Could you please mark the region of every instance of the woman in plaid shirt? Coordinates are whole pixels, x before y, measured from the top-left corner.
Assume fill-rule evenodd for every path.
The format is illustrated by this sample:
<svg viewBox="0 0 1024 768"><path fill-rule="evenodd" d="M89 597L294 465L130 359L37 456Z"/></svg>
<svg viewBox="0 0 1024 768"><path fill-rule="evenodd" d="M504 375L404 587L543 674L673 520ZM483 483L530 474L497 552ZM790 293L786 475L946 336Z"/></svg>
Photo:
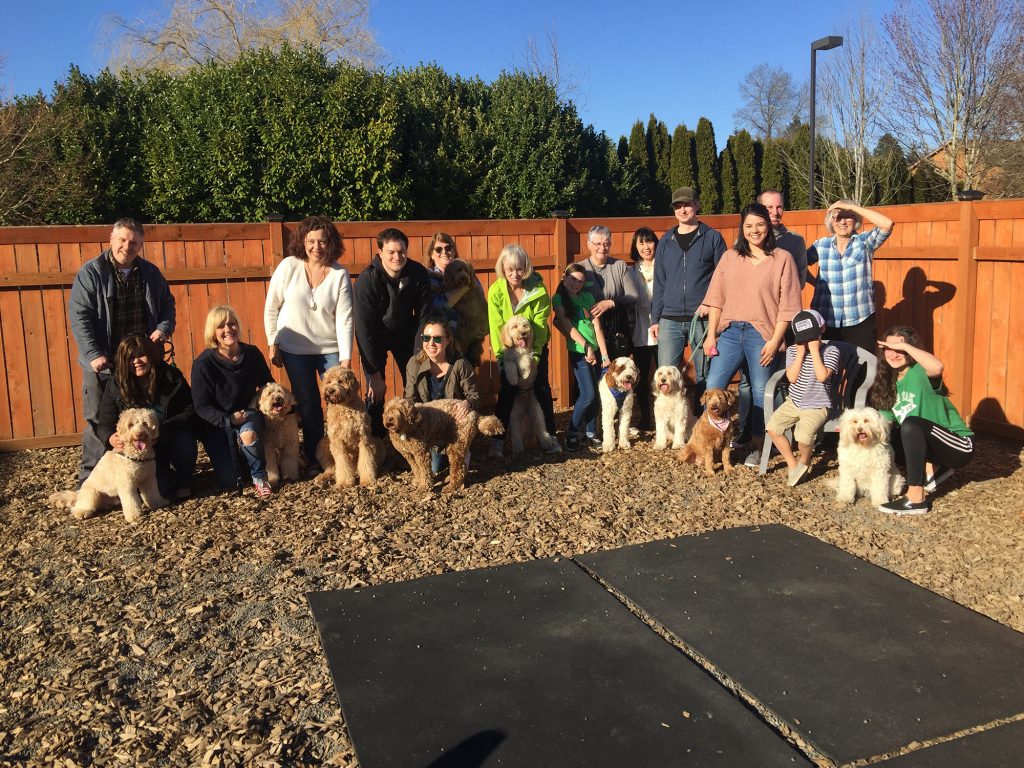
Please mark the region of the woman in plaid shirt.
<svg viewBox="0 0 1024 768"><path fill-rule="evenodd" d="M807 250L807 265L819 264L817 277L808 276L808 281L815 286L811 307L824 317L827 330L824 338L849 342L873 353L876 349L875 309L872 264L873 254L892 233L894 222L879 212L864 208L846 200L839 200L829 207L825 216L825 226L832 236L819 239ZM874 229L865 233L858 232L864 219L875 225Z"/></svg>

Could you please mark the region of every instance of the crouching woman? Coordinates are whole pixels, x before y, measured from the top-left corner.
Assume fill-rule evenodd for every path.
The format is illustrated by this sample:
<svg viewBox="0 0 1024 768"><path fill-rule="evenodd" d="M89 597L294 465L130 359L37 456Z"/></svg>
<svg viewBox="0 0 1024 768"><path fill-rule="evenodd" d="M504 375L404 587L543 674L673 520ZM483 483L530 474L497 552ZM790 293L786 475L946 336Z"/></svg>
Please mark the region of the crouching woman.
<svg viewBox="0 0 1024 768"><path fill-rule="evenodd" d="M258 498L268 498L273 492L267 478L263 438L265 427L264 417L252 404L259 388L272 380L267 362L258 348L240 341L240 324L237 314L230 306L220 305L211 309L206 319L204 338L208 348L197 357L192 368L193 398L197 414L204 423L203 442L212 463L217 482L222 490L238 488L240 476L237 458L239 448Z"/></svg>
<svg viewBox="0 0 1024 768"><path fill-rule="evenodd" d="M908 486L906 495L879 507L882 512L901 515L919 515L931 510L926 494L950 477L953 469L965 466L973 456L973 434L950 401L942 377L944 366L940 359L919 347L919 336L913 328L895 325L886 332L884 340L877 343L880 351L877 376L871 391L870 402L885 418L895 423L892 434L892 443L898 459L905 462Z"/></svg>
<svg viewBox="0 0 1024 768"><path fill-rule="evenodd" d="M162 351L147 335L131 334L121 340L115 353L113 383L105 388L97 417L97 435L103 443L117 451L122 451L125 445L115 430L121 412L133 408L146 408L155 412L160 426L160 433L155 446L157 478L160 494L167 499L185 499L191 497L193 477L197 459L197 444L195 414L191 390L180 370L164 362Z"/></svg>

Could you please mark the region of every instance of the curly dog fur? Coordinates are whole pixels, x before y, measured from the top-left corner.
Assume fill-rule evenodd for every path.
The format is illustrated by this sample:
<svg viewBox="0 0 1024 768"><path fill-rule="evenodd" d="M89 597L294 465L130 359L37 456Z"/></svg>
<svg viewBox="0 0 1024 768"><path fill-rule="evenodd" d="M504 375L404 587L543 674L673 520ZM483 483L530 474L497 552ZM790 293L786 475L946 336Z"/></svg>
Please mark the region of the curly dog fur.
<svg viewBox="0 0 1024 768"><path fill-rule="evenodd" d="M169 503L159 492L156 478L155 443L159 435L159 424L155 413L148 409L128 409L121 414L116 427L116 433L124 443L123 453L108 450L101 458L78 492L63 492L50 495L50 502L61 509L70 507L72 516L81 520L93 517L100 509L112 507L118 499L127 523L135 523L142 517L144 502L152 511Z"/></svg>
<svg viewBox="0 0 1024 768"><path fill-rule="evenodd" d="M872 505L877 506L890 501L890 495L896 495L902 486L902 478L894 469L894 452L889 441L890 423L873 408L862 408L845 410L840 418L838 451L839 473L837 492L837 504L852 504L859 493L869 495Z"/></svg>
<svg viewBox="0 0 1024 768"><path fill-rule="evenodd" d="M503 366L506 379L517 390L509 421L509 433L513 453L523 453L525 440L530 436L534 437L544 451L561 450L557 440L547 432L542 411L533 390L538 373L538 365L533 356L533 329L529 321L521 316L513 316L503 326L500 332L500 338L503 348Z"/></svg>
<svg viewBox="0 0 1024 768"><path fill-rule="evenodd" d="M672 449L680 449L689 437L691 422L690 402L687 390L687 381L683 372L673 364L656 368L652 382L652 390L655 394L654 408L655 426L655 440L653 448L657 450L667 449L670 435Z"/></svg>
<svg viewBox="0 0 1024 768"><path fill-rule="evenodd" d="M463 287L467 289L461 297L451 308L459 316L454 328L454 340L457 348L475 368L480 365L483 352L483 340L489 333L486 299L478 286L475 271L471 264L460 259L450 261L444 272L442 282L442 290L446 293Z"/></svg>
<svg viewBox="0 0 1024 768"><path fill-rule="evenodd" d="M731 441L735 433L737 416L735 412L736 398L732 392L724 389L708 389L701 398L701 404L705 406L705 413L695 423L689 440L678 453L678 461L683 462L698 462L702 464L706 475L710 477L714 476L715 453L720 453L724 472L728 473L732 468L731 460Z"/></svg>
<svg viewBox="0 0 1024 768"><path fill-rule="evenodd" d="M255 406L265 417L266 430L263 436L265 451L268 480L271 486L277 486L282 478L293 481L299 479L299 420L296 411L297 401L289 390L275 382L264 385L258 396Z"/></svg>
<svg viewBox="0 0 1024 768"><path fill-rule="evenodd" d="M449 478L444 490L447 494L464 487L466 455L478 432L491 436L501 434L504 428L495 416L481 416L471 410L461 421L452 414L462 401L454 399L442 399L418 405L410 399L395 397L385 404L383 419L393 445L407 460L412 470L414 487L425 489L432 488L432 475L430 465L430 452L432 448L445 450L449 461Z"/></svg>
<svg viewBox="0 0 1024 768"><path fill-rule="evenodd" d="M600 380L598 389L600 394L603 437L602 452L611 452L616 445L614 429L616 414L619 418L618 447L624 450L630 449L629 432L635 398L635 386L639 378L639 371L634 361L628 357L619 357L614 360ZM625 394L617 397L616 392Z"/></svg>
<svg viewBox="0 0 1024 768"><path fill-rule="evenodd" d="M317 458L325 471L316 477L317 482L327 482L333 477L337 487L353 487L358 477L359 485L372 486L376 481L380 456L379 442L372 437L369 417L366 413L360 396L361 388L355 372L341 365L330 368L325 372L322 382L323 393L327 406L326 418L327 434L318 447Z"/></svg>

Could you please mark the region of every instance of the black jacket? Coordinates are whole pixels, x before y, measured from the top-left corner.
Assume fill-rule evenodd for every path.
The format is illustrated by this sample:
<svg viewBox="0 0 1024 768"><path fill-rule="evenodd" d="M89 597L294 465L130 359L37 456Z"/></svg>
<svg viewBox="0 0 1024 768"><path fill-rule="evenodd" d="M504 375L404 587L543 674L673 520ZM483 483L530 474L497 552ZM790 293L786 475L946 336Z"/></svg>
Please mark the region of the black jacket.
<svg viewBox="0 0 1024 768"><path fill-rule="evenodd" d="M124 402L122 394L115 380L111 380L105 388L99 408L97 420L97 434L105 447L109 447L109 439L114 432L121 413L131 407L146 407L156 411L162 434L166 435L173 430L189 428L194 428L195 411L193 403L191 390L181 371L175 367L162 363L157 375L157 389L154 402L144 406L132 406Z"/></svg>
<svg viewBox="0 0 1024 768"><path fill-rule="evenodd" d="M192 368L192 395L196 411L200 418L216 427L227 428L231 426L231 414L237 411L250 409L258 388L271 381L272 377L266 361L259 349L251 345L240 342L241 354L238 362L229 361L215 349L207 349L197 357Z"/></svg>
<svg viewBox="0 0 1024 768"><path fill-rule="evenodd" d="M408 259L397 279L389 278L377 255L367 269L360 273L353 286L355 333L363 369L366 375L382 372L386 366L387 352L394 349L411 349L415 343L415 335L421 322L429 312L431 297L429 273L424 266Z"/></svg>

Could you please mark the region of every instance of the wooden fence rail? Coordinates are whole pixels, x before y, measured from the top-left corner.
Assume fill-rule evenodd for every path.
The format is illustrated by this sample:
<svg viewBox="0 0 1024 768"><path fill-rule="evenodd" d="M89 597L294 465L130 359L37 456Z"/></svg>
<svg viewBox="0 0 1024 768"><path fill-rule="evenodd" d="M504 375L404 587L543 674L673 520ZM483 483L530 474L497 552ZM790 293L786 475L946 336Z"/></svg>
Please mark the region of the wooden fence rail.
<svg viewBox="0 0 1024 768"><path fill-rule="evenodd" d="M875 276L880 331L896 322L912 325L947 366L946 379L956 405L976 429L1024 440L1024 347L1011 339L1024 325L1024 200L897 206L883 209L897 224L891 239L876 253ZM110 226L0 228L0 451L76 444L84 427L81 412L81 374L68 320L68 294L78 268L107 246ZM188 377L193 359L203 350L202 329L210 305L230 302L239 312L246 340L266 350L262 311L268 281L296 225L287 223L154 225L146 227L145 257L161 268L177 302L176 361ZM647 225L660 234L674 224L671 216L606 219L553 219L501 221L425 221L396 223L410 238L410 256L418 259L435 231L453 234L461 256L475 265L485 289L493 282L496 257L505 244L516 241L526 249L549 291L553 291L565 266L585 253L588 228L599 223L612 229L612 255L627 256L634 229ZM339 223L346 251L341 261L356 279L375 254L375 235L390 222ZM553 393L559 405L568 406L569 376L564 341L558 333L552 335L551 374ZM825 234L822 211L787 212L786 224L809 242ZM489 350L480 371L481 394L490 403L497 394L498 373ZM736 238L738 218L730 215L703 218L730 242ZM399 390L399 373L390 365L386 376L389 394Z"/></svg>

